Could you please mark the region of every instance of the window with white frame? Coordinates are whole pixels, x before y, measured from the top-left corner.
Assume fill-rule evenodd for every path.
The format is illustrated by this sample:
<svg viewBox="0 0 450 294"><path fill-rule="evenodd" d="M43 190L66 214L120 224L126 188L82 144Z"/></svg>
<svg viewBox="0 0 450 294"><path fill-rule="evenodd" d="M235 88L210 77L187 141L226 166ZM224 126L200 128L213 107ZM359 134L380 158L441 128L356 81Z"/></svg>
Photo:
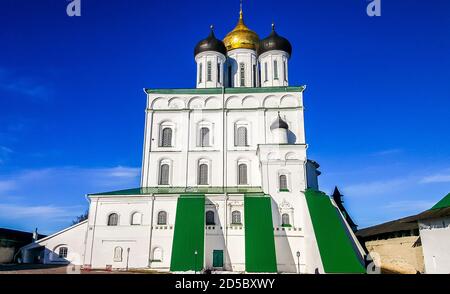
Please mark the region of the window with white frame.
<svg viewBox="0 0 450 294"><path fill-rule="evenodd" d="M232 212L232 224L238 225L242 224L241 217L241 212L236 210Z"/></svg>
<svg viewBox="0 0 450 294"><path fill-rule="evenodd" d="M287 61L286 59L283 63L284 80L285 81L287 82Z"/></svg>
<svg viewBox="0 0 450 294"><path fill-rule="evenodd" d="M117 213L112 213L108 216L108 220L107 225L110 226L116 226L118 225L118 221L119 217Z"/></svg>
<svg viewBox="0 0 450 294"><path fill-rule="evenodd" d="M219 63L217 63L217 82L220 83L221 81L221 64Z"/></svg>
<svg viewBox="0 0 450 294"><path fill-rule="evenodd" d="M198 168L198 185L207 185L209 184L208 175L208 170L209 168L207 163L201 162L200 161Z"/></svg>
<svg viewBox="0 0 450 294"><path fill-rule="evenodd" d="M160 211L159 213L158 211L157 218L157 225L167 225L167 212L165 211Z"/></svg>
<svg viewBox="0 0 450 294"><path fill-rule="evenodd" d="M155 262L162 262L163 260L163 250L159 247L157 247L153 249L153 256L152 261Z"/></svg>
<svg viewBox="0 0 450 294"><path fill-rule="evenodd" d="M282 174L280 175L279 176L279 190L282 191L288 191L287 175L286 174Z"/></svg>
<svg viewBox="0 0 450 294"><path fill-rule="evenodd" d="M268 80L268 64L266 61L264 64L264 81L267 82Z"/></svg>
<svg viewBox="0 0 450 294"><path fill-rule="evenodd" d="M256 87L257 85L257 66L255 63L253 66L253 72L252 70L253 78L253 87Z"/></svg>
<svg viewBox="0 0 450 294"><path fill-rule="evenodd" d="M290 218L288 213L283 213L282 216L282 226L289 226L290 224Z"/></svg>
<svg viewBox="0 0 450 294"><path fill-rule="evenodd" d="M274 69L273 67L274 79L277 80L278 80L278 61L276 60L274 60L273 65Z"/></svg>
<svg viewBox="0 0 450 294"><path fill-rule="evenodd" d="M138 212L136 212L132 214L131 221L131 225L141 225L142 223L142 214Z"/></svg>
<svg viewBox="0 0 450 294"><path fill-rule="evenodd" d="M215 215L213 211L207 211L206 214L206 225L215 225Z"/></svg>
<svg viewBox="0 0 450 294"><path fill-rule="evenodd" d="M238 185L247 185L248 183L248 168L247 163L239 163L238 166Z"/></svg>
<svg viewBox="0 0 450 294"><path fill-rule="evenodd" d="M248 146L248 128L246 125L242 125L236 124L235 137L235 146L243 147Z"/></svg>
<svg viewBox="0 0 450 294"><path fill-rule="evenodd" d="M201 127L200 130L199 146L204 147L208 147L211 145L210 140L210 129L207 127Z"/></svg>
<svg viewBox="0 0 450 294"><path fill-rule="evenodd" d="M122 255L123 251L122 247L121 247L118 246L114 248L114 253L113 258L114 262L121 262L122 260Z"/></svg>
<svg viewBox="0 0 450 294"><path fill-rule="evenodd" d="M197 83L202 83L202 78L203 64L201 63L199 65L199 69L198 73L199 75L198 80L199 82Z"/></svg>
<svg viewBox="0 0 450 294"><path fill-rule="evenodd" d="M170 165L167 163L162 162L160 166L159 177L159 185L169 185L170 177Z"/></svg>
<svg viewBox="0 0 450 294"><path fill-rule="evenodd" d="M240 85L241 87L245 87L245 63L241 63L239 64L240 80Z"/></svg>
<svg viewBox="0 0 450 294"><path fill-rule="evenodd" d="M171 127L164 127L163 129L162 127L161 135L160 146L163 147L172 147L172 140L173 132Z"/></svg>
<svg viewBox="0 0 450 294"><path fill-rule="evenodd" d="M60 247L58 251L58 257L61 258L67 258L68 254L68 248L64 246L62 247Z"/></svg>
<svg viewBox="0 0 450 294"><path fill-rule="evenodd" d="M212 65L211 61L208 61L207 64L207 79L208 83L210 81L212 81Z"/></svg>

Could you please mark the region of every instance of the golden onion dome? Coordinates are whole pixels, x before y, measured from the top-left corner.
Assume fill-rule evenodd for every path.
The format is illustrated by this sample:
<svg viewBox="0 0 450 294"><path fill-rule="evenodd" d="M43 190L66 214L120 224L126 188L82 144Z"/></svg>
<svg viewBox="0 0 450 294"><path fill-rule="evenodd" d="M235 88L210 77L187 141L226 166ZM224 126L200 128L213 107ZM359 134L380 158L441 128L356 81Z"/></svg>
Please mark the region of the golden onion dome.
<svg viewBox="0 0 450 294"><path fill-rule="evenodd" d="M244 22L243 17L242 6L240 10L240 15L238 23L234 29L229 33L226 36L223 41L228 51L235 49L241 49L239 48L247 49L258 50L259 39L258 35L247 27Z"/></svg>

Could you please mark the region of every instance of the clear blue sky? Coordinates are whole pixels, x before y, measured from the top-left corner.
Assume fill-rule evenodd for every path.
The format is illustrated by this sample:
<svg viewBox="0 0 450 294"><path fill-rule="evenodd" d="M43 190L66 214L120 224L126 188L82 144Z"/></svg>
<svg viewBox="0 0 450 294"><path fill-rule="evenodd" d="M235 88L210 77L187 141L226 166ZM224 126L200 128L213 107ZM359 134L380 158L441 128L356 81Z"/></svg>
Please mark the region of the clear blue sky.
<svg viewBox="0 0 450 294"><path fill-rule="evenodd" d="M87 208L86 193L138 186L142 151L145 99L142 88L175 88L195 86L195 67L193 49L197 41L207 36L210 24L215 24L217 36L222 37L234 27L238 17L239 1L188 1L82 0L81 17L67 17L65 10L68 2L64 0L1 0L0 5L0 227L31 230L36 226L45 234L66 226ZM271 22L275 21L279 33L291 41L294 51L290 64L290 85L308 85L304 100L309 157L321 163L320 188L329 193L336 184L341 188L349 211L361 227L416 213L428 208L450 191L450 0L382 0L382 17L371 18L366 15L367 0L322 1L246 0L244 4L246 23L262 37L269 35Z"/></svg>

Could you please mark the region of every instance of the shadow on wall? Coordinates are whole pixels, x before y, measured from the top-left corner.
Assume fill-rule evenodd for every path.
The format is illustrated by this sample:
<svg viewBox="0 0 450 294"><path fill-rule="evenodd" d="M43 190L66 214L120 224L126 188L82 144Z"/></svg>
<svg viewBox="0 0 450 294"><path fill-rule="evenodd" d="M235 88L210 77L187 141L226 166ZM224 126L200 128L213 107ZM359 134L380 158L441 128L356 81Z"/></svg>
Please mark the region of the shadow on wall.
<svg viewBox="0 0 450 294"><path fill-rule="evenodd" d="M290 130L289 129L287 133L288 139L288 144L295 144L297 140L297 138L295 134Z"/></svg>
<svg viewBox="0 0 450 294"><path fill-rule="evenodd" d="M231 270L230 254L229 253L225 241L225 237L226 223L225 226L220 222L220 220L216 205L208 199L206 199L205 218L205 227L206 233L205 235L207 239L211 238L215 241L209 240L205 241L205 270L214 270L218 269ZM214 267L214 250L223 250L223 267ZM213 212L214 214L213 223L208 217L208 212ZM211 261L209 264L206 262L210 260Z"/></svg>
<svg viewBox="0 0 450 294"><path fill-rule="evenodd" d="M274 232L276 251L277 267L278 271L285 272L296 273L298 270L298 265L296 264L296 260L292 254L292 249L288 240L287 232L284 230L277 230L281 225L281 215L279 207L276 202L272 198L272 204L275 210L274 215L276 219L273 220ZM292 222L292 220L289 221Z"/></svg>
<svg viewBox="0 0 450 294"><path fill-rule="evenodd" d="M55 251L52 251L47 248L43 246L36 247L34 248L28 249L19 253L16 259L18 263L29 264L45 264L66 265L71 262L67 259L68 253L68 248L63 245L59 246L55 247Z"/></svg>

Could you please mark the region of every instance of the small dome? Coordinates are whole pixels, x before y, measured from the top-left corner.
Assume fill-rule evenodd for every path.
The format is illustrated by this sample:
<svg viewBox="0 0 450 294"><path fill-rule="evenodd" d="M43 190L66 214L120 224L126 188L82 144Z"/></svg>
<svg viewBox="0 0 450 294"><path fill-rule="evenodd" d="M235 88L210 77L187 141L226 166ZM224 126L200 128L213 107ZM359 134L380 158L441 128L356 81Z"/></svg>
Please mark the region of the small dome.
<svg viewBox="0 0 450 294"><path fill-rule="evenodd" d="M278 112L278 116L276 120L271 124L270 129L273 130L278 128L285 129L287 130L289 127L287 123L282 119L279 113Z"/></svg>
<svg viewBox="0 0 450 294"><path fill-rule="evenodd" d="M272 24L272 31L270 35L266 38L260 41L259 45L258 54L259 55L260 55L266 52L274 50L278 50L286 52L291 56L292 52L292 47L289 41L285 38L278 35L275 30L275 26L276 25Z"/></svg>
<svg viewBox="0 0 450 294"><path fill-rule="evenodd" d="M200 53L208 51L213 51L221 53L226 56L226 48L223 42L215 37L213 26L211 26L211 31L208 37L197 44L194 50L194 56L196 56Z"/></svg>
<svg viewBox="0 0 450 294"><path fill-rule="evenodd" d="M253 31L248 28L245 24L243 18L243 13L241 7L240 15L238 23L234 29L229 33L228 33L224 39L224 43L228 51L235 49L248 49L257 50L259 42L259 36Z"/></svg>

